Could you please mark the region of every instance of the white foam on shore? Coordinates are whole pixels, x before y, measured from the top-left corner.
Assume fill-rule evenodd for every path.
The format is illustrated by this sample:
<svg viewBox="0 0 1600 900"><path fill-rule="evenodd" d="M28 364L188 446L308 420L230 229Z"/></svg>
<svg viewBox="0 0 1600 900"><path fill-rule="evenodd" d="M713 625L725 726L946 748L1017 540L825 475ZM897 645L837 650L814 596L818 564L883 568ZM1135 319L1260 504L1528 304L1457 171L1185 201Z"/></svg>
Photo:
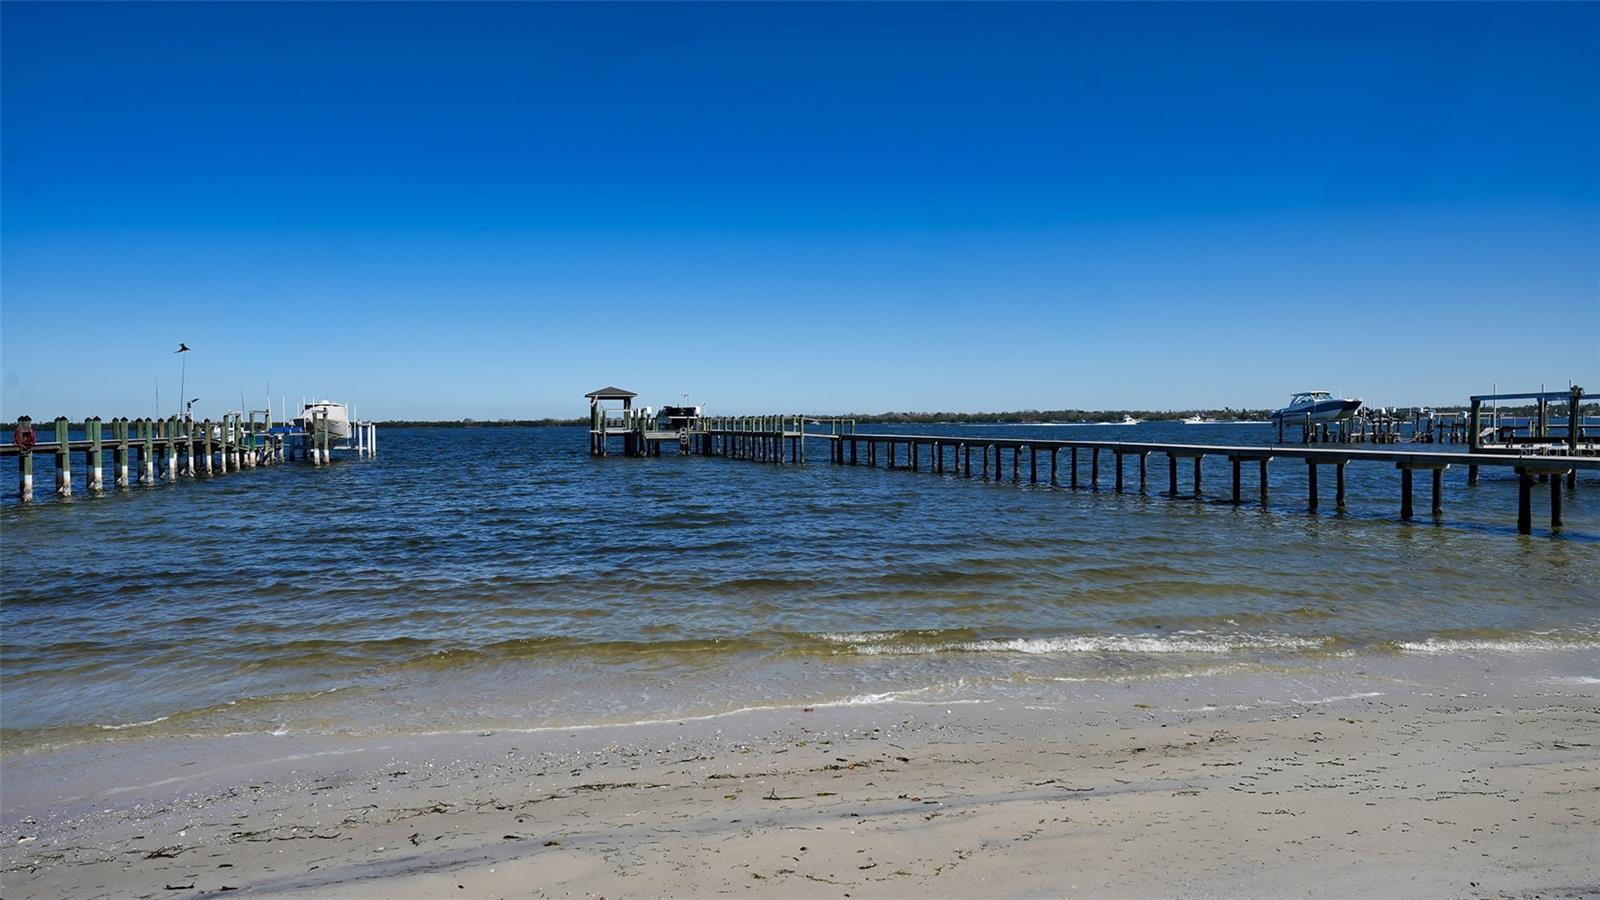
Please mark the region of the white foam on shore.
<svg viewBox="0 0 1600 900"><path fill-rule="evenodd" d="M1555 676L1545 679L1545 683L1556 685L1579 686L1600 685L1600 677L1586 676L1577 675L1575 676Z"/></svg>
<svg viewBox="0 0 1600 900"><path fill-rule="evenodd" d="M171 715L166 715L147 720L116 724L100 724L95 726L101 730L116 731L153 725L170 719Z"/></svg>
<svg viewBox="0 0 1600 900"><path fill-rule="evenodd" d="M983 653L988 652L1015 653L1028 655L1082 653L1148 654L1171 653L1225 653L1243 651L1283 650L1288 651L1316 649L1325 645L1326 639L1260 635L1234 635L1206 637L1197 635L1182 636L1140 635L1104 635L1040 638L1008 638L923 645L859 643L850 645L855 652L868 655L910 655L947 652Z"/></svg>
<svg viewBox="0 0 1600 900"><path fill-rule="evenodd" d="M1402 651L1436 654L1466 653L1477 652L1504 653L1600 649L1600 641L1563 639L1547 640L1489 639L1444 639L1431 637L1421 641L1401 641L1396 644Z"/></svg>

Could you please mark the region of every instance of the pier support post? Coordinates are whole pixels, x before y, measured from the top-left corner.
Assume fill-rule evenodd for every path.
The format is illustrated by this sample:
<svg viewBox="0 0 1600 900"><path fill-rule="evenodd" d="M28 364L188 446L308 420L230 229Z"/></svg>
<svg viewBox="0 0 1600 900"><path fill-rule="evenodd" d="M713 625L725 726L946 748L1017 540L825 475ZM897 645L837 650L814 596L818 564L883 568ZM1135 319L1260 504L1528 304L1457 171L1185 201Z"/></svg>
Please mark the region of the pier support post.
<svg viewBox="0 0 1600 900"><path fill-rule="evenodd" d="M1058 485L1058 479L1057 475L1059 447L1052 447L1050 453L1050 472L1049 479L1051 485Z"/></svg>
<svg viewBox="0 0 1600 900"><path fill-rule="evenodd" d="M214 473L213 449L213 430L211 421L208 417L202 424L203 471L208 477Z"/></svg>
<svg viewBox="0 0 1600 900"><path fill-rule="evenodd" d="M1124 454L1120 452L1114 452L1115 460L1115 484L1114 491L1119 494L1123 492L1124 488Z"/></svg>
<svg viewBox="0 0 1600 900"><path fill-rule="evenodd" d="M1037 474L1037 448L1030 444L1030 483L1037 483L1038 479Z"/></svg>
<svg viewBox="0 0 1600 900"><path fill-rule="evenodd" d="M172 415L165 423L166 447L166 459L165 480L169 482L177 482L179 474L178 461L179 426L180 418Z"/></svg>
<svg viewBox="0 0 1600 900"><path fill-rule="evenodd" d="M1177 456L1170 452L1168 453L1169 467L1169 488L1168 495L1171 497L1176 497L1178 493L1177 468Z"/></svg>
<svg viewBox="0 0 1600 900"><path fill-rule="evenodd" d="M33 477L33 453L31 449L23 449L19 448L19 469L18 498L20 503L30 503L34 502ZM22 431L31 430L32 417L20 416L17 422L17 430Z"/></svg>
<svg viewBox="0 0 1600 900"><path fill-rule="evenodd" d="M991 445L983 444L982 465L982 476L983 480L989 480L990 460L990 455Z"/></svg>
<svg viewBox="0 0 1600 900"><path fill-rule="evenodd" d="M33 485L34 476L33 467L34 456L31 450L19 451L19 480L18 497L20 503L29 504L35 501Z"/></svg>
<svg viewBox="0 0 1600 900"><path fill-rule="evenodd" d="M140 483L152 486L155 482L155 474L154 421L147 417L140 421L142 442L141 455L141 472Z"/></svg>
<svg viewBox="0 0 1600 900"><path fill-rule="evenodd" d="M1411 466L1401 463L1401 505L1400 516L1402 521L1410 522L1413 517L1413 505L1412 501L1413 487L1413 478Z"/></svg>
<svg viewBox="0 0 1600 900"><path fill-rule="evenodd" d="M1259 462L1259 495L1261 506L1265 509L1269 503L1269 487L1268 466L1270 457L1263 457Z"/></svg>
<svg viewBox="0 0 1600 900"><path fill-rule="evenodd" d="M115 442L113 453L113 463L115 471L115 486L120 489L125 489L129 487L129 472L128 468L129 460L129 420L125 417L120 417L113 420L113 438Z"/></svg>
<svg viewBox="0 0 1600 900"><path fill-rule="evenodd" d="M1147 477L1147 451L1142 451L1138 453L1139 468L1139 492L1142 494L1146 493L1148 488Z"/></svg>
<svg viewBox="0 0 1600 900"><path fill-rule="evenodd" d="M72 493L70 454L70 422L64 417L58 417L54 422L56 441L55 461L56 465L55 482L57 495L63 497L70 497Z"/></svg>
<svg viewBox="0 0 1600 900"><path fill-rule="evenodd" d="M1562 526L1562 478L1560 473L1553 473L1550 481L1551 489L1551 530L1559 530Z"/></svg>
<svg viewBox="0 0 1600 900"><path fill-rule="evenodd" d="M1013 452L1012 457L1012 482L1020 482L1020 457L1021 447L1018 445L1012 448Z"/></svg>
<svg viewBox="0 0 1600 900"><path fill-rule="evenodd" d="M1241 460L1237 457L1231 458L1231 501L1233 505L1237 506L1241 504Z"/></svg>
<svg viewBox="0 0 1600 900"><path fill-rule="evenodd" d="M1078 451L1078 447L1074 446L1071 448L1070 467L1070 487L1076 490L1079 486Z"/></svg>
<svg viewBox="0 0 1600 900"><path fill-rule="evenodd" d="M1524 535L1531 534L1531 491L1533 479L1530 473L1522 467L1517 467L1516 471L1518 478L1518 511L1517 528L1519 533Z"/></svg>
<svg viewBox="0 0 1600 900"><path fill-rule="evenodd" d="M1090 479L1091 483L1090 488L1093 492L1099 490L1098 478L1100 447L1095 447L1091 449L1091 470Z"/></svg>
<svg viewBox="0 0 1600 900"><path fill-rule="evenodd" d="M1343 511L1345 508L1346 494L1345 479L1345 462L1341 460L1335 464L1336 476L1336 510Z"/></svg>
<svg viewBox="0 0 1600 900"><path fill-rule="evenodd" d="M192 478L198 476L198 469L196 462L195 423L191 417L185 416L184 423L186 458L186 474Z"/></svg>
<svg viewBox="0 0 1600 900"><path fill-rule="evenodd" d="M1434 467L1431 472L1431 515L1438 518L1442 513L1442 481L1443 467Z"/></svg>
<svg viewBox="0 0 1600 900"><path fill-rule="evenodd" d="M1470 486L1475 486L1478 482L1478 465L1474 464L1469 464L1468 471L1467 484Z"/></svg>
<svg viewBox="0 0 1600 900"><path fill-rule="evenodd" d="M1318 467L1316 461L1308 458L1308 511L1317 512L1319 503L1318 492Z"/></svg>
<svg viewBox="0 0 1600 900"><path fill-rule="evenodd" d="M91 443L88 453L88 470L87 487L91 493L99 493L104 490L103 477L103 422L97 417L92 417L85 421L85 435Z"/></svg>
<svg viewBox="0 0 1600 900"><path fill-rule="evenodd" d="M1193 476L1194 496L1197 500L1202 498L1202 466L1203 456L1198 455L1193 458Z"/></svg>
<svg viewBox="0 0 1600 900"><path fill-rule="evenodd" d="M971 478L971 445L964 443L960 446L964 454L964 477ZM961 465L958 461L958 466Z"/></svg>
<svg viewBox="0 0 1600 900"><path fill-rule="evenodd" d="M999 445L995 445L994 450L994 480L998 482L1003 478L1003 458L1002 449Z"/></svg>

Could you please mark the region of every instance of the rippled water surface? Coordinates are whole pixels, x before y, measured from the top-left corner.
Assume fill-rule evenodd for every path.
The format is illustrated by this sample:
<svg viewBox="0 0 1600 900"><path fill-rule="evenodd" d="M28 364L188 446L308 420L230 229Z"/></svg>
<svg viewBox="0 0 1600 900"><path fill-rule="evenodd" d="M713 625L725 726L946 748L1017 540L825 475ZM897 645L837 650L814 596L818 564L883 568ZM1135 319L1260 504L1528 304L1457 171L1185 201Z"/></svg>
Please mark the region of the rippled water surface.
<svg viewBox="0 0 1600 900"><path fill-rule="evenodd" d="M1069 682L1310 664L1327 654L1500 653L1600 646L1600 483L1587 478L1566 499L1566 531L1545 532L1546 489L1536 489L1536 535L1515 534L1515 480L1491 469L1470 489L1459 467L1446 473L1444 516L1427 516L1427 478L1417 479L1418 522L1398 524L1398 472L1386 465L1351 465L1348 511L1332 512L1332 472L1324 469L1322 514L1305 512L1305 464L1286 459L1273 463L1271 507L1228 505L1228 463L1207 461L1204 499L1164 497L1166 459L1151 456L1150 495L1112 493L1111 459L1103 459L1100 492L1028 484L1026 454L1020 483L829 465L819 442L808 465L783 467L702 457L590 458L582 429L387 430L379 459L271 467L186 484L0 509L4 560L0 717L8 750L87 739L245 731L379 732L560 725L711 714L757 705L927 698L948 702ZM920 433L1264 444L1268 426L1150 424L1133 427L921 427ZM1254 498L1255 474L1247 466L1245 497ZM47 461L36 481L52 483Z"/></svg>

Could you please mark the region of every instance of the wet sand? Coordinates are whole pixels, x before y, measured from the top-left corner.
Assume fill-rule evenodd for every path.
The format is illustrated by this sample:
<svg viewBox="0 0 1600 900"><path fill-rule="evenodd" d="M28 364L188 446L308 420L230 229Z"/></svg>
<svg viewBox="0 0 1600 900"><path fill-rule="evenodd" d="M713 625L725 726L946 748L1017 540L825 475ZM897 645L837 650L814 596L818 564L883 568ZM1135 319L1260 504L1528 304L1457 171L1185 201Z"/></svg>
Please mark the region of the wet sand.
<svg viewBox="0 0 1600 900"><path fill-rule="evenodd" d="M1600 689L1591 677L1501 678L1493 660L1411 674L1301 673L1291 682L1245 678L1074 686L1049 703L907 704L754 711L712 719L558 731L348 738L298 736L114 742L9 756L4 763L3 878L4 896L522 897L738 894L772 896L1366 896L1403 897L1592 896L1600 890ZM1567 670L1595 670L1593 653L1576 656Z"/></svg>

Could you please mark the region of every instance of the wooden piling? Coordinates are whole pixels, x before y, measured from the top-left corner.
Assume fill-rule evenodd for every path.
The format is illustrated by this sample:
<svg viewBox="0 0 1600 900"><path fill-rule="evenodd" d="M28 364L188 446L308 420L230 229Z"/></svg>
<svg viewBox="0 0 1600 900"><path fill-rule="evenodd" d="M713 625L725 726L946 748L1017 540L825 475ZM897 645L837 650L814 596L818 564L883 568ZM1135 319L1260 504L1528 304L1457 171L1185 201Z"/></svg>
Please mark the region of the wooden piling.
<svg viewBox="0 0 1600 900"><path fill-rule="evenodd" d="M91 444L87 454L88 468L87 488L91 493L96 494L104 491L103 476L103 423L98 417L92 417L85 421L85 435Z"/></svg>
<svg viewBox="0 0 1600 900"><path fill-rule="evenodd" d="M211 420L207 417L202 424L203 471L208 477L214 473L213 456L213 428Z"/></svg>
<svg viewBox="0 0 1600 900"><path fill-rule="evenodd" d="M56 442L55 458L56 468L55 482L57 495L63 497L72 497L72 488L70 450L70 424L66 417L57 417L54 423Z"/></svg>
<svg viewBox="0 0 1600 900"><path fill-rule="evenodd" d="M1402 477L1401 484L1401 506L1400 517L1402 521L1410 522L1413 517L1412 492L1413 482L1411 466L1401 463L1401 470Z"/></svg>
<svg viewBox="0 0 1600 900"><path fill-rule="evenodd" d="M142 441L140 461L141 465L140 484L155 485L155 468L154 421L147 417L140 420L140 430Z"/></svg>
<svg viewBox="0 0 1600 900"><path fill-rule="evenodd" d="M1147 451L1140 451L1138 455L1139 468L1138 472L1139 482L1139 491L1142 495L1147 492Z"/></svg>
<svg viewBox="0 0 1600 900"><path fill-rule="evenodd" d="M1176 497L1178 493L1177 486L1177 458L1176 454L1168 452L1169 468L1169 488L1168 495L1171 497Z"/></svg>
<svg viewBox="0 0 1600 900"><path fill-rule="evenodd" d="M168 418L164 423L166 439L166 459L165 480L170 483L178 480L179 474L178 462L179 426L180 419L176 415Z"/></svg>
<svg viewBox="0 0 1600 900"><path fill-rule="evenodd" d="M34 499L34 491L33 452L31 448L23 449L19 447L19 474L18 493L19 503L32 503ZM19 432L32 432L32 421L30 416L20 416L16 427Z"/></svg>
<svg viewBox="0 0 1600 900"><path fill-rule="evenodd" d="M1037 470L1037 449L1030 444L1029 450L1030 454L1030 483L1037 483L1038 479Z"/></svg>
<svg viewBox="0 0 1600 900"><path fill-rule="evenodd" d="M1051 486L1058 485L1058 476L1057 478L1059 447L1052 447L1050 453L1050 473L1049 478Z"/></svg>
<svg viewBox="0 0 1600 900"><path fill-rule="evenodd" d="M1345 473L1345 461L1340 461L1335 464L1336 476L1336 510L1343 511L1345 508L1346 492Z"/></svg>
<svg viewBox="0 0 1600 900"><path fill-rule="evenodd" d="M1098 491L1099 487L1098 479L1100 447L1093 447L1091 450L1091 460L1090 487L1091 491Z"/></svg>
<svg viewBox="0 0 1600 900"><path fill-rule="evenodd" d="M1196 455L1193 459L1193 470L1194 498L1199 499L1203 498L1202 483L1202 467L1203 455Z"/></svg>
<svg viewBox="0 0 1600 900"><path fill-rule="evenodd" d="M1431 471L1431 515L1438 518L1442 513L1442 481L1443 467L1434 467Z"/></svg>
<svg viewBox="0 0 1600 900"><path fill-rule="evenodd" d="M1078 447L1072 446L1070 452L1070 488L1075 489L1079 488Z"/></svg>
<svg viewBox="0 0 1600 900"><path fill-rule="evenodd" d="M1115 452L1115 478L1114 491L1119 494L1123 492L1124 488L1124 470L1123 461L1124 455L1120 452Z"/></svg>
<svg viewBox="0 0 1600 900"><path fill-rule="evenodd" d="M129 420L125 417L120 417L113 420L113 437L115 444L113 451L113 463L115 471L115 486L119 489L127 489L129 485Z"/></svg>
<svg viewBox="0 0 1600 900"><path fill-rule="evenodd" d="M1518 521L1517 528L1519 533L1525 535L1531 534L1531 492L1533 481L1532 475L1525 468L1517 467L1516 471L1518 478Z"/></svg>
<svg viewBox="0 0 1600 900"><path fill-rule="evenodd" d="M1241 459L1235 456L1230 458L1231 466L1231 503L1236 506L1241 505Z"/></svg>
<svg viewBox="0 0 1600 900"><path fill-rule="evenodd" d="M1259 462L1259 495L1260 503L1263 508L1267 507L1269 503L1269 480L1268 465L1271 457L1262 457Z"/></svg>
<svg viewBox="0 0 1600 900"><path fill-rule="evenodd" d="M1308 459L1308 508L1310 512L1318 512L1318 468L1315 460Z"/></svg>
<svg viewBox="0 0 1600 900"><path fill-rule="evenodd" d="M1550 479L1551 493L1551 526L1552 530L1562 529L1562 479L1559 473L1554 473Z"/></svg>

